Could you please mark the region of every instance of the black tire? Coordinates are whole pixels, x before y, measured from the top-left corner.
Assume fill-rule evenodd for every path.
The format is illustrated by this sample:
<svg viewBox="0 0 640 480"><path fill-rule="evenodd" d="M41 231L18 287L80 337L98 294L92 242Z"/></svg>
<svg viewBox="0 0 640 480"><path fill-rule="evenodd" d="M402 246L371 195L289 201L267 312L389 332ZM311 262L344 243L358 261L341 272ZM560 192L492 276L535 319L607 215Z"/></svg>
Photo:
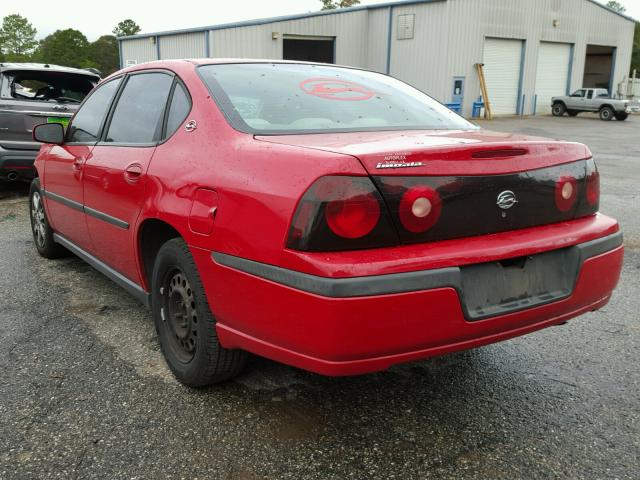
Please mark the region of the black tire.
<svg viewBox="0 0 640 480"><path fill-rule="evenodd" d="M53 235L53 231L49 223L44 205L42 191L41 191L39 178L35 178L31 183L29 195L29 207L30 219L34 243L39 254L44 257L49 259L53 259L65 256L69 253L64 247L54 242Z"/></svg>
<svg viewBox="0 0 640 480"><path fill-rule="evenodd" d="M566 111L566 106L562 103L558 102L553 104L552 109L552 115L558 117L563 116Z"/></svg>
<svg viewBox="0 0 640 480"><path fill-rule="evenodd" d="M568 110L567 112L570 117L575 117L577 116L579 112L572 110Z"/></svg>
<svg viewBox="0 0 640 480"><path fill-rule="evenodd" d="M616 112L615 115L616 120L621 121L623 121L627 119L628 117L628 113L624 112Z"/></svg>
<svg viewBox="0 0 640 480"><path fill-rule="evenodd" d="M191 387L202 387L229 379L239 374L246 363L247 353L240 350L227 350L220 345L215 329L216 321L210 309L200 277L188 247L181 238L175 238L166 242L160 249L155 261L152 277L152 312L162 352L172 372L180 382Z"/></svg>
<svg viewBox="0 0 640 480"><path fill-rule="evenodd" d="M604 121L609 121L613 119L614 117L614 112L612 108L608 106L607 106L600 108L599 115L600 119Z"/></svg>

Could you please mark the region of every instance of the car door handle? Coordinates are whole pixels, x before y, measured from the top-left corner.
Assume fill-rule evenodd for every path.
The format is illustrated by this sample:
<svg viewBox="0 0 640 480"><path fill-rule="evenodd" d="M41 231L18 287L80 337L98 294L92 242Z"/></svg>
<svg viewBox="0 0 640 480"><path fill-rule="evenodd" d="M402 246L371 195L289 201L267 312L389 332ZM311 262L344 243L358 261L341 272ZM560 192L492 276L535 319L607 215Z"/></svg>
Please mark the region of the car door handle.
<svg viewBox="0 0 640 480"><path fill-rule="evenodd" d="M127 166L124 171L124 175L126 180L130 182L138 182L142 174L142 167L139 163L134 163Z"/></svg>

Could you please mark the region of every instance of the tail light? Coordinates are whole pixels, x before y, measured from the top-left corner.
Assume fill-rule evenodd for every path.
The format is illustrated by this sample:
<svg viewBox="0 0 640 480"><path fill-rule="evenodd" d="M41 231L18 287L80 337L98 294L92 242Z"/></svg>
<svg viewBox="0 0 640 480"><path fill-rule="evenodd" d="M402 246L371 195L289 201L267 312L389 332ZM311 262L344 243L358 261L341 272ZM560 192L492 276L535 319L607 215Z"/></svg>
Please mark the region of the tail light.
<svg viewBox="0 0 640 480"><path fill-rule="evenodd" d="M415 186L406 190L401 199L398 213L403 227L410 232L415 233L420 233L425 232L435 224L440 217L441 209L441 201L438 192L433 188L426 186Z"/></svg>
<svg viewBox="0 0 640 480"><path fill-rule="evenodd" d="M563 176L556 182L555 191L555 200L557 208L562 212L567 212L575 206L578 195L578 186L576 178L572 176Z"/></svg>
<svg viewBox="0 0 640 480"><path fill-rule="evenodd" d="M588 159L586 166L586 199L588 204L597 208L599 203L600 191L600 182L599 173L597 169L596 165L593 159Z"/></svg>
<svg viewBox="0 0 640 480"><path fill-rule="evenodd" d="M445 240L502 232L572 220L594 214L598 210L599 196L599 175L593 158L559 165L509 174L465 176L380 176L366 177L328 176L320 178L308 189L299 202L290 227L287 240L287 248L305 251L332 251L360 249ZM506 191L514 196L514 202L508 206L500 205L499 199Z"/></svg>
<svg viewBox="0 0 640 480"><path fill-rule="evenodd" d="M368 235L376 226L380 218L380 203L373 192L369 191L366 187L349 179L341 179L336 185L339 196L332 199L330 194L325 197L326 202L325 213L327 224L334 234L345 239L356 239Z"/></svg>
<svg viewBox="0 0 640 480"><path fill-rule="evenodd" d="M287 247L299 250L312 251L327 251L382 247L397 244L398 240L388 216L386 207L378 191L368 177L327 176L319 179L305 193L298 206L291 225L287 242Z"/></svg>

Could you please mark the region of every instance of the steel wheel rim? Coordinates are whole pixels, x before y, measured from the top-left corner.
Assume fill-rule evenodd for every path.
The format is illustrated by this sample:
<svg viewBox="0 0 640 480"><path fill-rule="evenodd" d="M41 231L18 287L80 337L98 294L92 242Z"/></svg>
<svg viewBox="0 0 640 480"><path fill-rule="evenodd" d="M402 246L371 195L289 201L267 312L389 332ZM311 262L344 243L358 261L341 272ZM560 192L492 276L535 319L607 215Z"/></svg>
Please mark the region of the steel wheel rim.
<svg viewBox="0 0 640 480"><path fill-rule="evenodd" d="M603 110L602 115L605 118L609 118L610 116L610 112L607 110Z"/></svg>
<svg viewBox="0 0 640 480"><path fill-rule="evenodd" d="M44 247L46 239L45 232L46 223L45 222L45 214L41 196L39 192L34 192L31 204L31 211L32 229L36 243L40 248Z"/></svg>
<svg viewBox="0 0 640 480"><path fill-rule="evenodd" d="M165 277L161 291L163 298L161 316L166 329L166 335L170 348L178 360L182 363L189 363L195 355L197 347L197 339L198 319L193 291L187 278L183 271L176 267L169 271Z"/></svg>

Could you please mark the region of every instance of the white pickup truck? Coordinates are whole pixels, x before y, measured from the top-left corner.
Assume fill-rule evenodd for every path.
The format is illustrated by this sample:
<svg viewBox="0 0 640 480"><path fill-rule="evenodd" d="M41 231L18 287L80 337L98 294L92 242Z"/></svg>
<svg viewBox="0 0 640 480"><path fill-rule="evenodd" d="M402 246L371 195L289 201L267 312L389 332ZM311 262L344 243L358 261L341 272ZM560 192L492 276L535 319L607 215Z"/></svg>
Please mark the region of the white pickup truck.
<svg viewBox="0 0 640 480"><path fill-rule="evenodd" d="M608 121L614 118L620 121L626 120L630 111L629 102L625 100L610 99L608 90L599 88L582 88L574 92L568 96L562 96L552 97L552 114L555 116L561 116L566 113L570 116L575 116L581 112L597 112L602 120Z"/></svg>

